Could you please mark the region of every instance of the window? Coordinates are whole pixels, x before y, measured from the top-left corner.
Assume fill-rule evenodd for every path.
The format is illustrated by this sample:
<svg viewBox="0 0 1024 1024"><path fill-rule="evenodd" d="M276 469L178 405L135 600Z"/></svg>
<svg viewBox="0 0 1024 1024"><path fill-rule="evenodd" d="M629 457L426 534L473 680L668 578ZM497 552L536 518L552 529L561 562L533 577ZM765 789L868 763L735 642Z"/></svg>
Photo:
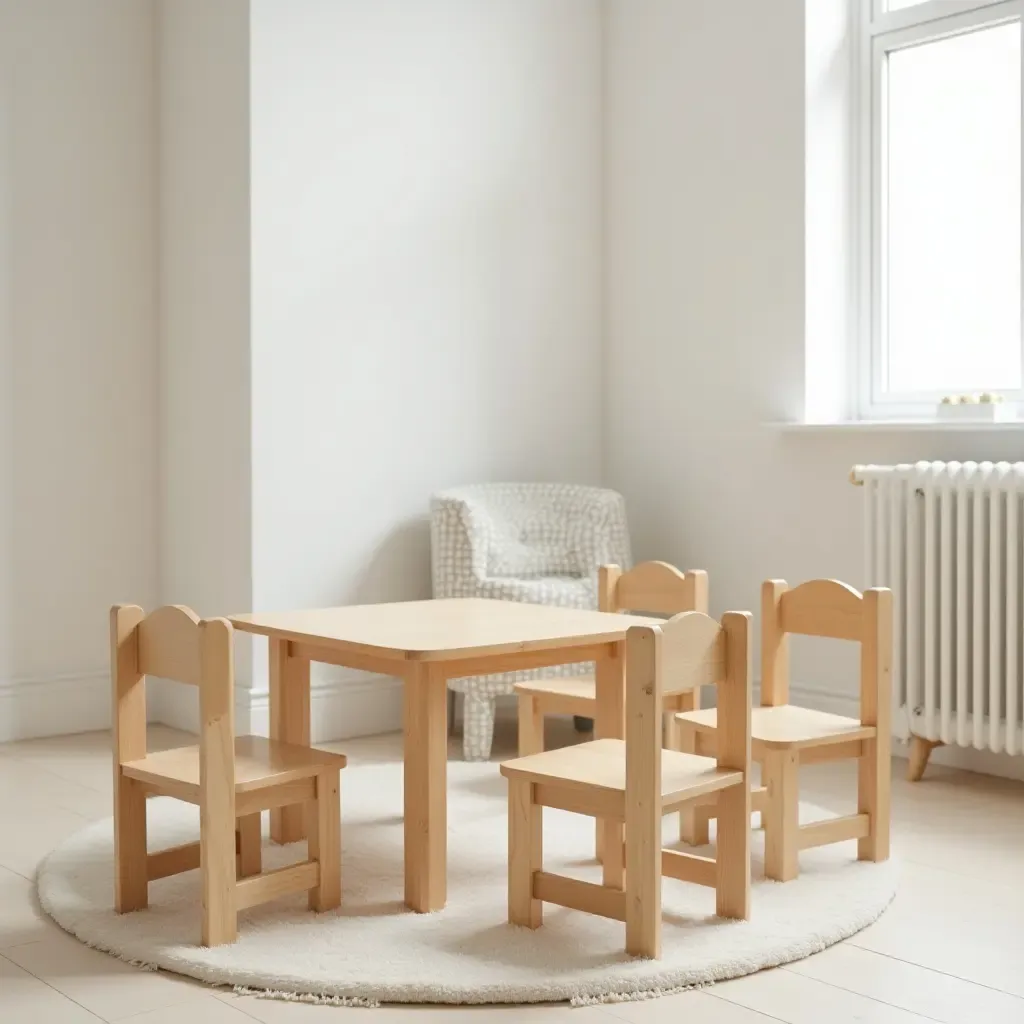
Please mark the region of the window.
<svg viewBox="0 0 1024 1024"><path fill-rule="evenodd" d="M1024 338L1022 332L1021 120L1022 0L863 0L859 54L861 79L859 187L863 246L860 274L860 413L866 417L926 414L947 394L993 392L1010 401L1024 401Z"/></svg>

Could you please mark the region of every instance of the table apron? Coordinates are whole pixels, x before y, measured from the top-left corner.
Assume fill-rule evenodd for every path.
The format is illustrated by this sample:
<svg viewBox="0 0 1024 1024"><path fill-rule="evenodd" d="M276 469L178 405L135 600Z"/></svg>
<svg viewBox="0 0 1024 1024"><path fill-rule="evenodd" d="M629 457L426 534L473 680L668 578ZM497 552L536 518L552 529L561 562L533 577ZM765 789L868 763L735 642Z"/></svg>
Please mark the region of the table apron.
<svg viewBox="0 0 1024 1024"><path fill-rule="evenodd" d="M571 664L612 660L618 657L618 645L614 643L601 643L590 645L537 650L514 651L464 658L445 659L443 663L443 673L446 679L548 668Z"/></svg>
<svg viewBox="0 0 1024 1024"><path fill-rule="evenodd" d="M294 658L333 665L371 673L392 676L403 676L408 662L401 658L382 656L348 648L342 649L296 641L289 641L289 656Z"/></svg>
<svg viewBox="0 0 1024 1024"><path fill-rule="evenodd" d="M368 672L404 678L412 674L414 665L431 664L447 679L546 668L569 664L614 660L619 657L619 643L615 642L559 647L541 650L513 650L484 655L459 657L454 653L435 660L426 661L391 658L350 649L343 649L293 641L289 642L289 657L335 665Z"/></svg>

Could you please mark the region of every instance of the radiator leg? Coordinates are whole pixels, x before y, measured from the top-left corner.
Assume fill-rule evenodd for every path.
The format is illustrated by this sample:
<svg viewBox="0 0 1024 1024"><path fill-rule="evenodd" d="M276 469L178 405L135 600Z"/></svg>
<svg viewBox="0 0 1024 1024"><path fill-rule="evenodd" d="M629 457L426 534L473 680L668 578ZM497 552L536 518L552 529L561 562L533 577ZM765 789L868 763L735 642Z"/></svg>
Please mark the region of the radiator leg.
<svg viewBox="0 0 1024 1024"><path fill-rule="evenodd" d="M944 745L939 741L934 741L912 735L907 779L912 782L920 781L926 768L931 753L934 748Z"/></svg>

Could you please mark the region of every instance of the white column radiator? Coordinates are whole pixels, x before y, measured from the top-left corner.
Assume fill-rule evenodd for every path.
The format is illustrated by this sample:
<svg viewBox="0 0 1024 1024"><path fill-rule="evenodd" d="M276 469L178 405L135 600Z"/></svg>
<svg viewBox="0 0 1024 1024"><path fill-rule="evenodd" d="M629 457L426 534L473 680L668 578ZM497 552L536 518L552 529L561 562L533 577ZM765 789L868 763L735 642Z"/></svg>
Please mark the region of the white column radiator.
<svg viewBox="0 0 1024 1024"><path fill-rule="evenodd" d="M1016 754L1024 750L1024 463L920 462L914 465L856 466L851 473L852 482L864 485L866 585L890 587L894 593L893 727L902 737Z"/></svg>

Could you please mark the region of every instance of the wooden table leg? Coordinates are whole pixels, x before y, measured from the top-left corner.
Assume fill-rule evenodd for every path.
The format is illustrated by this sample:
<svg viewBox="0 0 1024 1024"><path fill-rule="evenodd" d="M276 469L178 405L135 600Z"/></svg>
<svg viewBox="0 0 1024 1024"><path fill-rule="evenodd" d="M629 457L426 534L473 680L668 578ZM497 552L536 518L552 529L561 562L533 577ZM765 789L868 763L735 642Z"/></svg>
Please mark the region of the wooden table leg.
<svg viewBox="0 0 1024 1024"><path fill-rule="evenodd" d="M594 738L625 738L625 642L609 645L607 656L595 662L596 706L594 728ZM622 845L623 827L599 819L596 823L596 834L595 845L598 859L603 861L606 844L612 835L619 836L614 849L619 850ZM621 873L617 865L623 857L619 852L609 870L613 879Z"/></svg>
<svg viewBox="0 0 1024 1024"><path fill-rule="evenodd" d="M414 662L405 680L404 693L404 803L405 903L416 912L428 912L442 909L446 902L447 810L446 799L447 737L447 695L446 677L441 667L434 663Z"/></svg>
<svg viewBox="0 0 1024 1024"><path fill-rule="evenodd" d="M290 652L289 641L271 637L269 641L269 685L270 737L275 740L309 746L310 741L310 661L295 657ZM276 843L289 843L298 841L306 837L305 815L307 805L297 804L270 810L270 836Z"/></svg>

